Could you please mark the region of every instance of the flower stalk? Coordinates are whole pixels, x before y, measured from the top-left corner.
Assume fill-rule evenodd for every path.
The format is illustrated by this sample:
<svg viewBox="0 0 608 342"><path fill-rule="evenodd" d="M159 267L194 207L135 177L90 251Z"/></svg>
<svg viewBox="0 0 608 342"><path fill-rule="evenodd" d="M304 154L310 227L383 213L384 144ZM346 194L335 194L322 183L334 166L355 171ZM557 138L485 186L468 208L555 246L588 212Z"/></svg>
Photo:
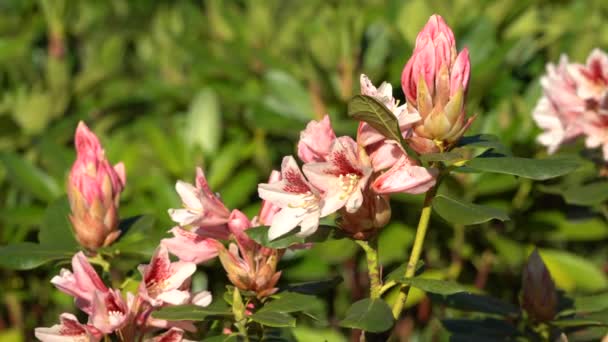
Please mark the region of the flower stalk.
<svg viewBox="0 0 608 342"><path fill-rule="evenodd" d="M356 240L357 244L365 251L367 261L368 273L370 281L370 296L373 300L381 297L382 291L382 283L381 278L379 261L378 254L378 250L377 237L374 237L367 241L361 240Z"/></svg>
<svg viewBox="0 0 608 342"><path fill-rule="evenodd" d="M436 194L441 178L438 177L437 184L426 193L422 210L416 232L415 239L405 273L405 278L412 278L415 274L416 266L420 258L425 238L429 223L432 210L432 202ZM397 320L400 315L408 296L410 289L409 285L402 284L400 288L400 292L398 297L393 306L393 315Z"/></svg>

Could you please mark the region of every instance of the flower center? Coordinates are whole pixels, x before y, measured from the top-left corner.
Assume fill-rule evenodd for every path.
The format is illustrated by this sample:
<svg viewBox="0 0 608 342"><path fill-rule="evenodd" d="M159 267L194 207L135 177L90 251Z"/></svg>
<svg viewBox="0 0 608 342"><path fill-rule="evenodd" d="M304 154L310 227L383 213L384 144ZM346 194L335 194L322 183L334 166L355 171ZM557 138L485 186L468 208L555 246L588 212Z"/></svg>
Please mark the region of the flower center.
<svg viewBox="0 0 608 342"><path fill-rule="evenodd" d="M351 173L345 174L347 175L341 174L338 179L341 192L340 199L343 200L350 196L356 188L361 177L359 175Z"/></svg>

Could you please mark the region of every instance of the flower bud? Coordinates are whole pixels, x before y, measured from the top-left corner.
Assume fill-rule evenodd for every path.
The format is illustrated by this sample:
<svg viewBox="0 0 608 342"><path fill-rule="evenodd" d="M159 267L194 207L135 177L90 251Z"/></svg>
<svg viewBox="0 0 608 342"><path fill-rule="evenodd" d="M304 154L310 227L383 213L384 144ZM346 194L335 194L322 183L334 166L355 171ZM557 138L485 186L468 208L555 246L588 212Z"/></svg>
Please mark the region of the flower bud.
<svg viewBox="0 0 608 342"><path fill-rule="evenodd" d="M228 250L222 245L218 247L219 257L223 267L227 273L228 277L232 284L241 290L255 292L259 298L270 296L278 290L275 286L280 278L281 272L276 271L278 261L283 251L271 249L256 245L253 251L246 251L240 250L239 256L239 248L234 244L230 244Z"/></svg>
<svg viewBox="0 0 608 342"><path fill-rule="evenodd" d="M366 240L376 234L383 227L389 223L391 216L391 209L388 195L384 195L378 194L368 189L364 194L363 202L360 208L353 213L350 213L344 208L339 211L340 217L337 222L340 228L355 239L360 240Z"/></svg>
<svg viewBox="0 0 608 342"><path fill-rule="evenodd" d="M525 267L522 279L522 306L529 314L533 319L539 322L544 322L552 320L556 314L557 310L557 294L555 285L550 274L536 248L529 257Z"/></svg>
<svg viewBox="0 0 608 342"><path fill-rule="evenodd" d="M412 56L405 66L402 75L402 87L408 102L408 111L412 113L418 113L423 120L414 125L414 135L410 138L412 148L421 153L442 152L449 148L461 137L475 118L466 118L464 111L464 98L467 91L470 74L470 62L467 48L457 53L453 32L441 17L437 15L433 15L416 39L416 45Z"/></svg>
<svg viewBox="0 0 608 342"><path fill-rule="evenodd" d="M83 122L80 122L76 131L75 140L77 158L70 172L67 190L71 208L70 218L76 238L81 245L89 250L94 251L101 247L110 245L120 234L118 227L119 220L118 211L120 194L125 186L126 177L123 163L119 163L112 167L106 158L104 151L98 139Z"/></svg>

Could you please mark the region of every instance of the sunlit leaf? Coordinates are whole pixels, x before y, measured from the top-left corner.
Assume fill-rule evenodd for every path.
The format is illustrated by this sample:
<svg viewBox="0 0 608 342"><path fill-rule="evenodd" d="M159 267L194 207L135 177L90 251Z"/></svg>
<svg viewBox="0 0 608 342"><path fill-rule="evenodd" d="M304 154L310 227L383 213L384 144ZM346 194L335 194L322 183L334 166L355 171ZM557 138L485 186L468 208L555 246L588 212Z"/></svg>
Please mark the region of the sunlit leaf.
<svg viewBox="0 0 608 342"><path fill-rule="evenodd" d="M497 219L503 221L509 220L509 216L503 210L476 204L463 202L443 195L437 195L433 201L433 208L442 218L451 223L469 225L478 224L489 221L493 219Z"/></svg>

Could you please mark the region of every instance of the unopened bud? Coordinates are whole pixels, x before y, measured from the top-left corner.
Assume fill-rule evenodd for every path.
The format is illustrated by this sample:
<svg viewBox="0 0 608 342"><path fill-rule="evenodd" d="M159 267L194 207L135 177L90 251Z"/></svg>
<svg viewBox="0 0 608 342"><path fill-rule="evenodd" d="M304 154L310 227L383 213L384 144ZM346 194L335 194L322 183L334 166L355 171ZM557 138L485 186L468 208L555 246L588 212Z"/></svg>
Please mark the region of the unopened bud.
<svg viewBox="0 0 608 342"><path fill-rule="evenodd" d="M123 164L119 163L112 168L105 156L104 151L98 139L83 122L80 122L76 131L75 142L77 153L77 158L71 170L67 190L71 208L70 218L76 238L81 245L87 249L93 251L110 244L120 235L118 228L119 219L118 212L120 194L125 186L126 178Z"/></svg>
<svg viewBox="0 0 608 342"><path fill-rule="evenodd" d="M391 209L388 195L383 195L377 194L369 190L364 193L364 199L360 208L355 213L349 213L346 209L339 210L340 216L338 222L338 226L344 231L355 239L360 240L366 240L378 233L378 230L385 226L389 223L391 216Z"/></svg>
<svg viewBox="0 0 608 342"><path fill-rule="evenodd" d="M522 306L529 314L533 319L539 322L544 322L552 320L555 317L557 309L557 295L556 288L549 272L536 248L529 257L524 269L522 280Z"/></svg>

